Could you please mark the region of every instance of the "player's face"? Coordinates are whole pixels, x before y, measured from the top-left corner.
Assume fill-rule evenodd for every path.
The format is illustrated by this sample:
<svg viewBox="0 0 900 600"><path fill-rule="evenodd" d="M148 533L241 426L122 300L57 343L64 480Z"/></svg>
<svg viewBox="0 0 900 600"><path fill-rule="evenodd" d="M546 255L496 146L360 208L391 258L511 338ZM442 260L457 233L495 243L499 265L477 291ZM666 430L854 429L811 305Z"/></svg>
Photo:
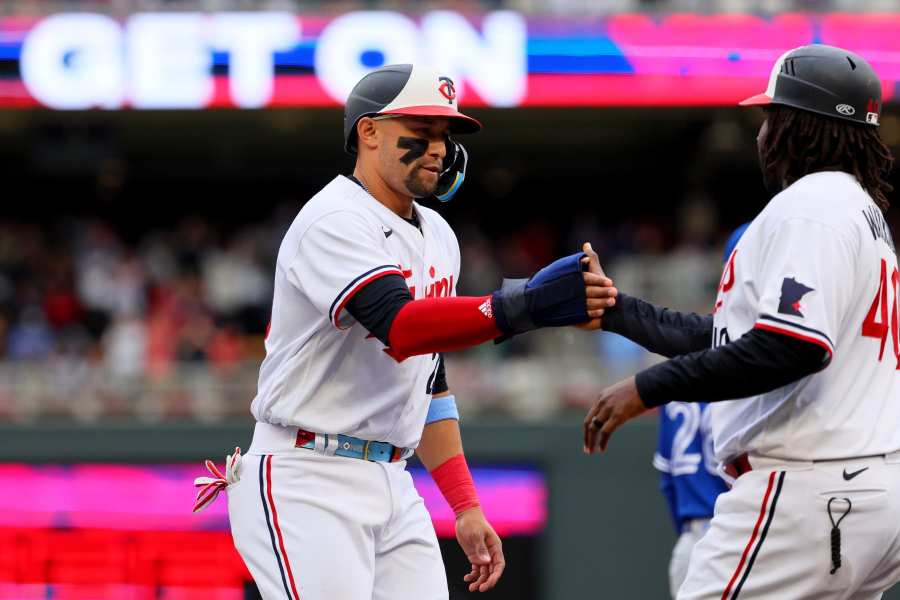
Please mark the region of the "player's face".
<svg viewBox="0 0 900 600"><path fill-rule="evenodd" d="M449 132L449 120L445 118L419 117L403 117L377 121L382 137L382 142L379 151L379 162L383 178L396 191L402 194L420 198L429 196L435 192L446 151L445 140Z"/></svg>

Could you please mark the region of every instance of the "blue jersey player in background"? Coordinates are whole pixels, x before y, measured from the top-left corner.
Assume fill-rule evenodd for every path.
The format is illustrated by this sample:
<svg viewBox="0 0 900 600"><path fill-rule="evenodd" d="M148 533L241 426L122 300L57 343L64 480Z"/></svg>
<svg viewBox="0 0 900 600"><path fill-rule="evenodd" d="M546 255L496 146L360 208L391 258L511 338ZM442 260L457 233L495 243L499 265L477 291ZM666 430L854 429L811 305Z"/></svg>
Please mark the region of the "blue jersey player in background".
<svg viewBox="0 0 900 600"><path fill-rule="evenodd" d="M659 414L659 427L658 446L652 463L661 473L661 490L667 500L670 513L680 537L673 549L669 567L670 594L674 598L686 575L690 557L693 547L707 531L717 496L728 488L718 474L714 458L710 428L710 415L707 403L693 403L673 402L661 407ZM735 230L727 241L724 256L726 262L749 224L744 224Z"/></svg>

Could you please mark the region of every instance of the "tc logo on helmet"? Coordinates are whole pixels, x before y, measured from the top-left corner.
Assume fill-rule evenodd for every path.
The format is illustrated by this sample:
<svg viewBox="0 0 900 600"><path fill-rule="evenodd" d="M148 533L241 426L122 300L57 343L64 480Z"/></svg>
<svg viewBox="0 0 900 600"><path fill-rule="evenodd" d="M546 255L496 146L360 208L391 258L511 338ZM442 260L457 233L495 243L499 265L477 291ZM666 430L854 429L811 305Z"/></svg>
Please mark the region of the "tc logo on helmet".
<svg viewBox="0 0 900 600"><path fill-rule="evenodd" d="M447 99L449 104L452 104L456 96L455 86L452 80L448 77L440 77L438 78L441 83L438 89L442 96Z"/></svg>
<svg viewBox="0 0 900 600"><path fill-rule="evenodd" d="M834 108L837 112L843 115L850 116L856 112L854 107L850 105L846 104L839 104Z"/></svg>

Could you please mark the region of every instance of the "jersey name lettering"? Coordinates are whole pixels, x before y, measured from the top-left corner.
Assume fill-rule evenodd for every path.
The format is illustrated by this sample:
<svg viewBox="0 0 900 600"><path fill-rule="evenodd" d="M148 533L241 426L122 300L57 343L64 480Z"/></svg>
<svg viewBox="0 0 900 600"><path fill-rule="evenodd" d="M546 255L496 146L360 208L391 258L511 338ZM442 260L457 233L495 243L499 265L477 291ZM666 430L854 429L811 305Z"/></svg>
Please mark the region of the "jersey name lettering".
<svg viewBox="0 0 900 600"><path fill-rule="evenodd" d="M887 243L892 250L896 251L890 228L880 210L874 206L870 206L862 211L871 232L874 240L881 239Z"/></svg>

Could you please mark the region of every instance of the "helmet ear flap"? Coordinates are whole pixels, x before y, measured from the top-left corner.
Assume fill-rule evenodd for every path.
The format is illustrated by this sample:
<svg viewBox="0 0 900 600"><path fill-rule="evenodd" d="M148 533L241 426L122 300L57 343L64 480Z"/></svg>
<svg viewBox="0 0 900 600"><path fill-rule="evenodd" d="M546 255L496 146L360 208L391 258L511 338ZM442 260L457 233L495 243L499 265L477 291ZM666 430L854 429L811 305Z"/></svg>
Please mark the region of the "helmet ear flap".
<svg viewBox="0 0 900 600"><path fill-rule="evenodd" d="M452 199L464 181L468 158L467 152L463 145L447 136L445 140L446 152L443 163L444 168L440 174L434 195L440 202L446 202Z"/></svg>

